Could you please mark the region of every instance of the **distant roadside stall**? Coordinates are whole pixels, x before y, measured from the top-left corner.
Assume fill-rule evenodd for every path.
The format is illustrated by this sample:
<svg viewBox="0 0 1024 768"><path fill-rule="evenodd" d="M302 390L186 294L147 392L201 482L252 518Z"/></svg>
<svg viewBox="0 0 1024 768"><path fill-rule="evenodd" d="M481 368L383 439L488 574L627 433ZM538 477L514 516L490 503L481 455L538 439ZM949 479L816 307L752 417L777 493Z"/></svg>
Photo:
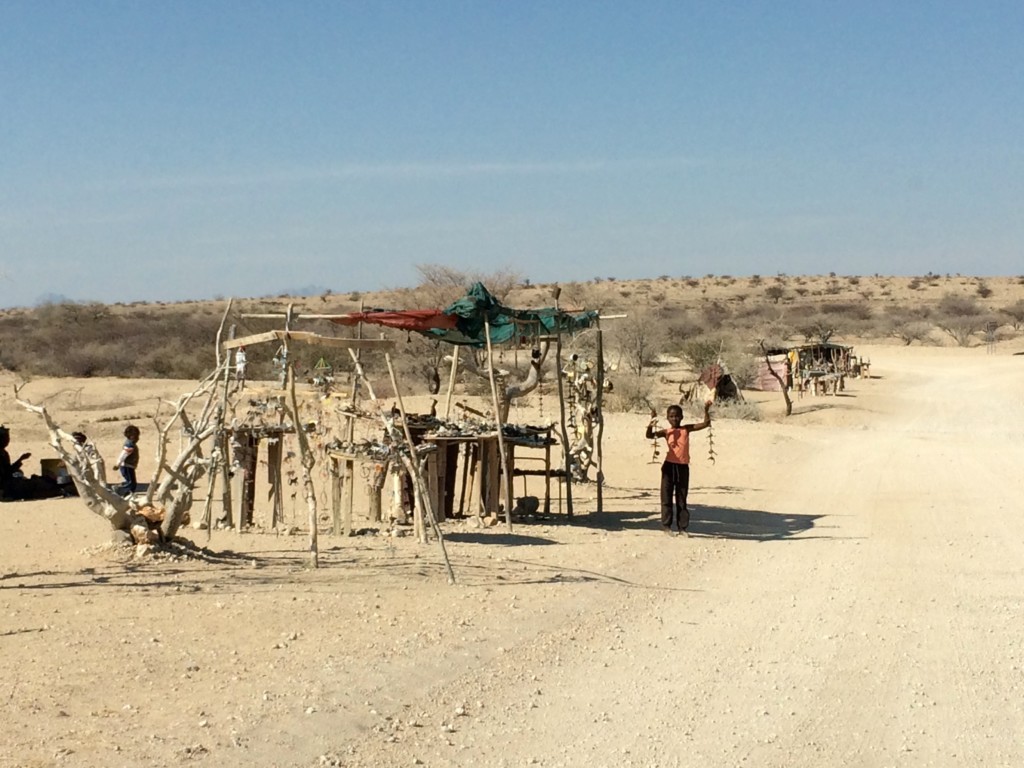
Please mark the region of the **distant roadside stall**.
<svg viewBox="0 0 1024 768"><path fill-rule="evenodd" d="M781 391L780 378L790 390L795 390L800 395L836 394L844 389L846 377L862 375L867 369L853 354L853 347L834 343L814 343L782 348L778 347L766 349L764 359L760 360L754 379L754 388L763 391Z"/></svg>

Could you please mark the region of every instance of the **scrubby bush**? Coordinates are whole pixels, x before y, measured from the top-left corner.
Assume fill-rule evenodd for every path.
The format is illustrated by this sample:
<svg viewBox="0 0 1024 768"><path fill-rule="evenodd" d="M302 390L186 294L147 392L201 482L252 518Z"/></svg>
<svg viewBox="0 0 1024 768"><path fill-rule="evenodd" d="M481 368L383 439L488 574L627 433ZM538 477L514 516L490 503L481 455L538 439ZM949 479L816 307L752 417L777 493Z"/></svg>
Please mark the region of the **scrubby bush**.
<svg viewBox="0 0 1024 768"><path fill-rule="evenodd" d="M634 412L647 412L650 408L654 381L652 377L628 374L615 378L613 391L604 399L604 407L611 411Z"/></svg>
<svg viewBox="0 0 1024 768"><path fill-rule="evenodd" d="M1014 330L1020 330L1024 323L1024 298L1010 305L1005 306L998 311L1010 318Z"/></svg>
<svg viewBox="0 0 1024 768"><path fill-rule="evenodd" d="M654 312L649 310L640 310L631 313L616 324L611 333L612 346L625 366L632 372L638 376L642 375L645 369L651 365L656 357L666 349L668 340L664 324Z"/></svg>
<svg viewBox="0 0 1024 768"><path fill-rule="evenodd" d="M974 336L985 326L988 321L974 296L946 293L939 303L936 324L939 328L950 336L959 346L966 347L970 345Z"/></svg>

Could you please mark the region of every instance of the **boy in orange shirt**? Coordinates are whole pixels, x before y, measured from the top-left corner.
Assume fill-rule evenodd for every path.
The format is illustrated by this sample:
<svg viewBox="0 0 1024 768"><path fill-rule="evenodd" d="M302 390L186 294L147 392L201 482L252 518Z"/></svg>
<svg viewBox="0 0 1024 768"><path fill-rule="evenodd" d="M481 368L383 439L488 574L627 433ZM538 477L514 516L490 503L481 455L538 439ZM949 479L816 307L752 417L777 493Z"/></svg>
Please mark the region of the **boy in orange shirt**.
<svg viewBox="0 0 1024 768"><path fill-rule="evenodd" d="M687 499L689 480L689 439L690 433L708 428L711 424L710 413L711 401L706 401L704 408L704 418L701 423L681 425L683 414L682 406L676 405L669 406L666 416L670 426L665 429L656 429L657 417L652 409L652 418L647 427L646 434L647 439L665 438L667 445L667 455L661 469L661 521L664 533L672 535L673 516L677 518L676 524L679 532L686 533L689 523L689 511L687 507Z"/></svg>

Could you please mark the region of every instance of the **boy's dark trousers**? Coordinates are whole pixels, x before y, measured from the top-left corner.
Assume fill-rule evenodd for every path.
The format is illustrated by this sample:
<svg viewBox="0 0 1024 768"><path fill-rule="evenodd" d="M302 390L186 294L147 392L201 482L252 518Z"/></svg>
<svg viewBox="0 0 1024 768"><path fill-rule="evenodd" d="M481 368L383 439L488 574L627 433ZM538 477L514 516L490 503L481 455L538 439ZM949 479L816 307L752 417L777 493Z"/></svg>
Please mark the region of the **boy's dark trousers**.
<svg viewBox="0 0 1024 768"><path fill-rule="evenodd" d="M124 481L117 491L119 495L126 497L134 493L137 489L136 468L122 465L120 468L123 480Z"/></svg>
<svg viewBox="0 0 1024 768"><path fill-rule="evenodd" d="M673 501L678 509L678 526L680 530L687 530L689 523L689 512L687 508L687 500L689 477L689 465L665 461L662 466L661 487L661 517L662 527L671 528L673 520Z"/></svg>

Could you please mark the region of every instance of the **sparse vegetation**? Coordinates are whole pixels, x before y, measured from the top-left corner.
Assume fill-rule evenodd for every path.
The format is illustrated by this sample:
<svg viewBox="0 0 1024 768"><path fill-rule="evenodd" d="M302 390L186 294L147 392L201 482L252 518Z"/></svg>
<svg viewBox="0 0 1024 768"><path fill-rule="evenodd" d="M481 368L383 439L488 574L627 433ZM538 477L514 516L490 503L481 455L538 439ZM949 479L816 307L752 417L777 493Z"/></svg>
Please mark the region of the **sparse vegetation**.
<svg viewBox="0 0 1024 768"><path fill-rule="evenodd" d="M562 284L560 305L629 315L606 323L606 355L618 355L624 369L646 372L661 353L678 353L687 344L698 339L732 339L728 347L741 347L766 336L797 339L893 338L905 343L948 343L970 346L984 329L995 327L994 339L1007 339L1024 329L1024 278L944 277L930 273L923 278L795 276L753 276L737 280L726 275L609 282L607 278ZM131 303L109 305L63 301L33 308L0 310L0 366L24 376L128 377L197 379L214 367L216 334L225 302ZM291 303L299 314L353 312L361 301L370 306L421 308L446 306L478 279L510 306L533 307L553 305L552 285L538 285L505 270L486 275L430 265L420 268L420 285L374 292L323 290L319 295L252 298L235 302L229 323L239 337L281 327L281 321L251 318L244 315L283 313ZM408 353L396 357L396 365L414 388L426 387L445 375L443 356L436 347L416 334L388 331ZM311 367L321 356L335 365L336 375L347 375L351 361L332 350L302 347L303 363ZM255 379L276 379L271 351L250 354L250 376ZM301 320L298 329L348 336L349 329ZM943 281L947 293L922 290L930 281ZM636 337L638 319L650 325L650 332ZM1003 299L998 306L991 305L993 295ZM734 356L728 363L735 369L739 360ZM760 291L748 288L756 279Z"/></svg>

